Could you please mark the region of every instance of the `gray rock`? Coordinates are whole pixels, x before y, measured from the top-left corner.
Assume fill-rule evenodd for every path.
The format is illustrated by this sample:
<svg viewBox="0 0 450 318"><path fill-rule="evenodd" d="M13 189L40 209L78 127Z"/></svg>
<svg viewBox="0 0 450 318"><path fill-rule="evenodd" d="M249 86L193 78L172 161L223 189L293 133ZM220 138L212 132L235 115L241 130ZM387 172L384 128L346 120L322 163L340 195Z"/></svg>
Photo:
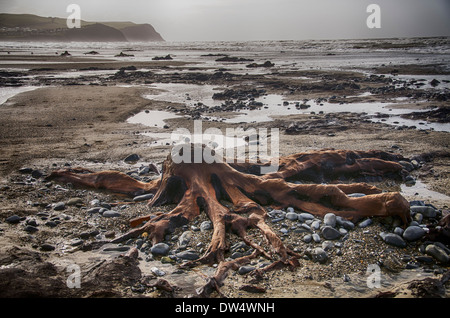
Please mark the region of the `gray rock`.
<svg viewBox="0 0 450 318"><path fill-rule="evenodd" d="M311 224L311 228L314 230L318 230L320 228L321 222L320 220L316 220Z"/></svg>
<svg viewBox="0 0 450 318"><path fill-rule="evenodd" d="M99 207L93 207L95 208L91 208L87 210L87 213L91 214L98 213L103 209L105 208Z"/></svg>
<svg viewBox="0 0 450 318"><path fill-rule="evenodd" d="M170 249L170 248L167 244L163 243L157 243L151 247L150 252L155 255L167 255Z"/></svg>
<svg viewBox="0 0 450 318"><path fill-rule="evenodd" d="M324 241L322 244L322 248L326 251L332 250L331 249L334 247L334 243L331 241Z"/></svg>
<svg viewBox="0 0 450 318"><path fill-rule="evenodd" d="M161 270L156 267L152 267L151 270L151 272L155 275L159 277L166 275L166 273L165 272Z"/></svg>
<svg viewBox="0 0 450 318"><path fill-rule="evenodd" d="M72 198L68 200L66 204L69 206L77 205L78 204L82 204L83 202L84 201L80 198L76 197L74 198Z"/></svg>
<svg viewBox="0 0 450 318"><path fill-rule="evenodd" d="M122 215L119 212L111 210L106 210L108 211L103 212L102 216L105 217L110 218L115 217L119 217Z"/></svg>
<svg viewBox="0 0 450 318"><path fill-rule="evenodd" d="M408 226L403 233L403 238L408 241L415 241L423 237L426 233L426 232L422 227L416 226Z"/></svg>
<svg viewBox="0 0 450 318"><path fill-rule="evenodd" d="M205 221L200 224L200 231L205 231L213 229L212 222L210 221Z"/></svg>
<svg viewBox="0 0 450 318"><path fill-rule="evenodd" d="M306 243L310 243L312 240L312 236L311 234L307 234L303 237L303 241Z"/></svg>
<svg viewBox="0 0 450 318"><path fill-rule="evenodd" d="M129 250L130 248L130 246L125 246L125 245L123 246L113 246L105 247L103 250L103 251L108 252L125 252Z"/></svg>
<svg viewBox="0 0 450 318"><path fill-rule="evenodd" d="M340 232L334 228L330 226L324 226L322 229L321 233L323 237L327 240L334 240L340 238L341 236Z"/></svg>
<svg viewBox="0 0 450 318"><path fill-rule="evenodd" d="M349 194L346 196L356 198L365 196L365 194L363 193L351 193L353 194Z"/></svg>
<svg viewBox="0 0 450 318"><path fill-rule="evenodd" d="M294 212L288 212L285 217L289 220L294 221L298 220L298 214Z"/></svg>
<svg viewBox="0 0 450 318"><path fill-rule="evenodd" d="M319 243L321 241L320 237L317 233L313 233L315 234L312 234L312 239L315 241L313 242Z"/></svg>
<svg viewBox="0 0 450 318"><path fill-rule="evenodd" d="M402 236L404 231L402 228L397 226L397 228L396 226L393 232L394 233L400 236Z"/></svg>
<svg viewBox="0 0 450 318"><path fill-rule="evenodd" d="M135 202L138 202L152 199L154 196L154 194L143 194L145 195L140 195L133 198L134 203Z"/></svg>
<svg viewBox="0 0 450 318"><path fill-rule="evenodd" d="M239 267L238 272L238 274L243 275L248 273L256 269L254 266L246 265Z"/></svg>
<svg viewBox="0 0 450 318"><path fill-rule="evenodd" d="M132 154L128 156L123 160L126 162L136 162L140 160L140 159L139 155L135 154Z"/></svg>
<svg viewBox="0 0 450 318"><path fill-rule="evenodd" d="M398 247L406 247L406 243L401 236L398 235L393 233L385 233L383 232L379 234L382 238L387 244L392 245Z"/></svg>
<svg viewBox="0 0 450 318"><path fill-rule="evenodd" d="M316 262L323 264L324 263L328 260L328 255L324 249L319 247L312 249L311 256L313 261Z"/></svg>
<svg viewBox="0 0 450 318"><path fill-rule="evenodd" d="M411 212L417 213L421 213L424 217L431 218L435 218L437 214L437 210L430 206L411 206L410 209Z"/></svg>
<svg viewBox="0 0 450 318"><path fill-rule="evenodd" d="M311 227L306 224L301 224L300 228L307 231L312 233L313 232L311 228Z"/></svg>
<svg viewBox="0 0 450 318"><path fill-rule="evenodd" d="M292 212L295 212L294 208L292 207L289 207L285 210L289 213L290 212L294 213Z"/></svg>
<svg viewBox="0 0 450 318"><path fill-rule="evenodd" d="M25 226L24 231L28 232L29 233L34 233L38 231L38 228L34 226L30 225L26 225L28 226Z"/></svg>
<svg viewBox="0 0 450 318"><path fill-rule="evenodd" d="M372 219L368 218L370 219L367 219L363 221L358 224L358 227L363 228L364 228L371 225L373 223Z"/></svg>
<svg viewBox="0 0 450 318"><path fill-rule="evenodd" d="M192 237L192 232L190 231L184 231L178 240L178 243L180 247L186 247L189 243Z"/></svg>
<svg viewBox="0 0 450 318"><path fill-rule="evenodd" d="M55 250L55 246L52 245L47 243L45 243L41 245L41 250L44 251L51 251Z"/></svg>
<svg viewBox="0 0 450 318"><path fill-rule="evenodd" d="M299 221L303 222L304 221L309 220L313 220L314 218L314 216L312 214L303 212L303 213L298 214L298 217Z"/></svg>
<svg viewBox="0 0 450 318"><path fill-rule="evenodd" d="M425 248L425 252L426 254L431 256L438 261L442 263L448 263L450 258L448 254L445 251L445 250L438 246L434 244L430 244Z"/></svg>
<svg viewBox="0 0 450 318"><path fill-rule="evenodd" d="M348 230L352 230L354 227L355 226L354 223L340 216L336 216L336 224L341 226Z"/></svg>
<svg viewBox="0 0 450 318"><path fill-rule="evenodd" d="M199 258L199 255L194 251L184 251L177 253L176 256L177 257L181 259L190 260L195 260Z"/></svg>
<svg viewBox="0 0 450 318"><path fill-rule="evenodd" d="M6 222L10 223L11 224L16 224L20 222L21 219L22 218L17 215L13 215L6 218Z"/></svg>
<svg viewBox="0 0 450 318"><path fill-rule="evenodd" d="M59 202L55 204L53 208L56 211L64 210L65 208L65 203L63 202Z"/></svg>
<svg viewBox="0 0 450 318"><path fill-rule="evenodd" d="M327 213L324 217L324 224L328 226L335 227L336 223L336 215L333 213Z"/></svg>

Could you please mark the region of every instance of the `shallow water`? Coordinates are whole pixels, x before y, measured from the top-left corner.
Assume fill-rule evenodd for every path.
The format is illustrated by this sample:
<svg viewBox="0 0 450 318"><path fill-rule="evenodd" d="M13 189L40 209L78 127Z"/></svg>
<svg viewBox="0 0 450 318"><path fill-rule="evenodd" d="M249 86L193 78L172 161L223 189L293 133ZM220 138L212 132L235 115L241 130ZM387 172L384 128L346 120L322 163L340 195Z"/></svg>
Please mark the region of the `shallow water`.
<svg viewBox="0 0 450 318"><path fill-rule="evenodd" d="M21 93L34 90L38 88L39 87L33 87L30 86L26 87L2 87L0 90L0 106L5 103L7 102L7 100Z"/></svg>
<svg viewBox="0 0 450 318"><path fill-rule="evenodd" d="M211 119L231 123L241 123L264 122L271 121L280 116L285 116L303 114L320 114L349 112L354 113L365 114L369 120L376 122L382 122L390 125L401 126L416 127L423 130L432 129L438 131L450 131L450 123L435 123L418 120L404 119L399 116L413 112L419 112L422 110L403 108L395 108L395 102L407 102L408 98L395 99L390 102L334 103L326 101L322 101L318 102L314 100L300 101L289 101L281 95L273 94L268 94L254 99L264 105L260 108L254 109L244 109L233 113L234 116L230 118L219 118L208 116ZM153 84L149 87L161 90L157 93L147 94L143 97L153 100L159 100L176 103L183 104L189 107L194 107L200 103L209 106L219 106L224 102L212 99L212 95L217 92L224 89L211 85L180 84L169 83L171 84ZM144 112L132 117L130 122L139 123L150 127L157 126L163 127L163 120L177 117L174 113L166 111L151 111L149 112ZM382 118L372 117L378 114L385 114L390 116L386 118ZM363 94L355 97L362 97L367 96L367 94ZM288 101L288 105L283 104Z"/></svg>

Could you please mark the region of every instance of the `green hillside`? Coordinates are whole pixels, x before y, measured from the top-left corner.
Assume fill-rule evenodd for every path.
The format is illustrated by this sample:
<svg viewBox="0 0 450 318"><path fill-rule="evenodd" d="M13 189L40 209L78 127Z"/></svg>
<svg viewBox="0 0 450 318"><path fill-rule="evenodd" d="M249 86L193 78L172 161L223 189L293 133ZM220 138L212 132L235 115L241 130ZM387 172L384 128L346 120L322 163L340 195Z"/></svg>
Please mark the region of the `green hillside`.
<svg viewBox="0 0 450 318"><path fill-rule="evenodd" d="M103 41L107 42L114 41L164 41L161 35L149 24L138 24L131 22L90 22L81 20L81 29L68 29L65 18L49 17L43 17L30 14L12 14L0 13L0 41L97 41Z"/></svg>

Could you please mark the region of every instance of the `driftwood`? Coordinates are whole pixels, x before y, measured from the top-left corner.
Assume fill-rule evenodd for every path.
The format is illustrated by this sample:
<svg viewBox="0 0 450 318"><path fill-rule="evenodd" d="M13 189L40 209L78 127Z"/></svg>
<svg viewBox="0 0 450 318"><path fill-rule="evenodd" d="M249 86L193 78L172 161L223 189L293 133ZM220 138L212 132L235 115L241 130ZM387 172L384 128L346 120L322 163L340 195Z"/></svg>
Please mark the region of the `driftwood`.
<svg viewBox="0 0 450 318"><path fill-rule="evenodd" d="M384 193L379 189L364 182L331 184L332 180L362 180L367 177L391 177L402 178L404 171L399 161L405 159L400 156L378 151L349 151L324 150L297 154L280 158L278 171L268 174L258 175L263 164L259 163L227 163L223 162L205 163L175 163L171 153L164 162L161 178L148 183L140 182L123 173L115 171L91 172L83 169L61 170L53 172L49 178L54 180L97 189L103 189L132 196L151 192L155 195L149 202L149 206L159 206L167 204L177 204L172 211L152 217L148 216L139 217L130 221L131 231L111 241L117 243L147 232L153 243L161 242L166 234L183 225L187 224L204 211L213 223L213 235L209 246L203 257L188 264L198 263L219 264L215 274L202 289L198 291L200 296L208 296L222 285L228 271L248 262L253 258L261 255L274 261L264 271L286 266L293 268L297 266L300 255L287 248L276 234L265 222L266 214L265 206L280 208L291 207L320 216L331 212L354 221L364 217L379 216L398 216L406 225L410 220L409 203L397 192ZM243 241L255 249L252 254L230 261L225 261L225 254L227 250L226 231L231 231L240 236ZM272 249L268 251L252 240L247 234L248 228L256 228L263 234ZM289 181L294 180L321 182L330 182L327 184L297 184ZM222 205L221 200L229 201L232 205L232 209ZM365 193L360 197L350 197L349 193Z"/></svg>

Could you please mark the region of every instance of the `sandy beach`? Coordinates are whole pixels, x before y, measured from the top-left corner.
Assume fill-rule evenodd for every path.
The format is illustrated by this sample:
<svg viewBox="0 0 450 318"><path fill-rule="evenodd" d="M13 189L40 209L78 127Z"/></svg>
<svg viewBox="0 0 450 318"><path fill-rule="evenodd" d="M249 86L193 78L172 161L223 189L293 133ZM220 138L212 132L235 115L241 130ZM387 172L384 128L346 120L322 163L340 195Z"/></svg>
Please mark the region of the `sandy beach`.
<svg viewBox="0 0 450 318"><path fill-rule="evenodd" d="M423 201L437 211L437 216L419 220L424 225L435 224L449 213L450 197L449 158L449 55L443 52L437 65L432 54L405 52L390 48L367 57L367 64L354 62L348 66L343 62L357 58L363 62L368 51L325 52L318 58L316 54L242 49L226 54L253 59L253 63L275 62L273 67L247 67L251 62L216 62L223 46L215 50L207 45L189 49L170 45L150 51L135 46L134 58L113 58L120 48L101 53L99 57L85 56L86 48L72 49L69 59L56 55L51 48L37 47L33 55L24 48L0 52L1 89L26 87L34 89L9 97L0 107L0 288L2 297L120 297L179 298L196 296L196 291L217 268L203 265L191 270L180 269L181 259L174 256L181 236L188 230L193 234L187 248L201 255L208 246L212 230L200 230L200 225L209 218L203 213L193 222L167 235L165 242L173 252L163 257L151 254L152 243L143 237L120 244L95 245L130 230L129 219L147 214L170 211L173 206L151 207L127 197L92 189L82 189L44 179L55 169L82 167L95 171L118 170L146 182L159 177L155 172L143 169L153 163L159 170L172 148L165 140L177 127L193 131L194 120L202 120L202 128L280 129L280 156L321 149L378 150L401 155L417 165L411 168L409 184L393 180L375 179L371 182L385 191L400 191L408 201ZM367 227L356 226L335 242L322 238L317 242L305 242L299 222L286 219L276 223L271 216L267 222L293 250L304 252L319 247L327 251L326 263L316 262L306 253L296 270L271 271L260 281L234 270L230 273L220 291L228 297L246 298L371 297L422 297L431 295L412 286L412 281L429 279L442 282L442 288L431 297L448 297L448 262L439 261L424 252L426 237L409 242L403 247L388 245L378 234L397 228L396 220L373 217ZM157 111L174 115L162 125L129 122L129 118L142 113L155 121ZM82 269L81 288L68 288L66 267L74 263ZM381 286L372 289L367 283L367 267L375 263L382 272ZM249 253L251 249L229 233L229 252ZM138 260L128 260L120 255L137 245L139 252ZM108 218L91 210L98 207L117 212L121 216ZM261 101L260 113L251 112L251 101ZM150 57L163 56L170 52L173 60L154 61ZM257 267L269 261L260 256L249 265ZM163 278L172 288L165 288L153 283ZM137 161L128 164L124 159L133 154L139 156ZM371 114L371 108L387 106L388 110ZM416 120L413 125L397 123L404 119ZM257 231L248 231L255 240L261 239ZM448 37L434 41L448 44ZM320 68L317 59L330 67ZM259 116L271 116L269 120L258 120ZM213 98L213 94L221 92L225 96ZM164 83L166 93L157 88ZM341 111L347 106L356 111ZM393 120L390 113L400 112ZM264 105L275 99L275 105ZM410 62L420 58L420 64ZM165 272L161 276L155 269Z"/></svg>

